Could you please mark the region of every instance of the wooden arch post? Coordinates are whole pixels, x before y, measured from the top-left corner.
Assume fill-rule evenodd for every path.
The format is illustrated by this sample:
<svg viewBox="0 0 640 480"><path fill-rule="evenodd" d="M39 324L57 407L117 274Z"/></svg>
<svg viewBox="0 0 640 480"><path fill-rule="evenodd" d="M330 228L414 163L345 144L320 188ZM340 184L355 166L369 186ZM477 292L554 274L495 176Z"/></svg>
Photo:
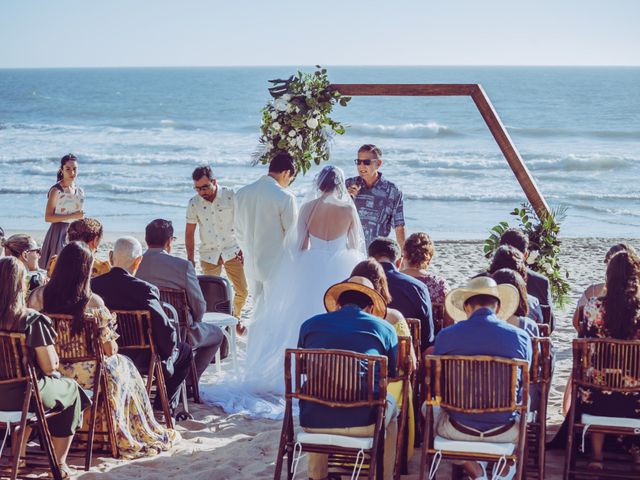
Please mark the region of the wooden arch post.
<svg viewBox="0 0 640 480"><path fill-rule="evenodd" d="M541 219L550 214L549 207L537 186L529 171L485 92L480 84L333 84L332 87L343 95L348 96L470 96L474 102L531 205Z"/></svg>

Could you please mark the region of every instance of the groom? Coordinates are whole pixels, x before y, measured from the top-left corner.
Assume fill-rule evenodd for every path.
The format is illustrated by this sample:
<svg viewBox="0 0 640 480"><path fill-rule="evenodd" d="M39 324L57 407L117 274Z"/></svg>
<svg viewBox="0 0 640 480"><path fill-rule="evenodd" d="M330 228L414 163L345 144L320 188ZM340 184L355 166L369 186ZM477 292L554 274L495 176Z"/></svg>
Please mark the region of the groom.
<svg viewBox="0 0 640 480"><path fill-rule="evenodd" d="M235 232L238 243L245 256L245 272L251 284L251 291L254 303L254 312L258 311L262 301L264 286L268 279L283 243L285 237L290 228L295 228L297 217L297 208L294 195L286 190L296 174L296 167L292 157L287 152L279 152L271 160L268 173L255 182L240 189L235 196Z"/></svg>

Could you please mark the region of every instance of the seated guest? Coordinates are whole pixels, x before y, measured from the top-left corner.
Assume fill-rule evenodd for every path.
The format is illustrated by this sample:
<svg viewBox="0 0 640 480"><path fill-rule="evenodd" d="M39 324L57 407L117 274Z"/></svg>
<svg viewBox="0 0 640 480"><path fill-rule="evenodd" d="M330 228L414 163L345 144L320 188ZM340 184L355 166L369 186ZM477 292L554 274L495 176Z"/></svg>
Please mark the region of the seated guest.
<svg viewBox="0 0 640 480"><path fill-rule="evenodd" d="M512 316L518 307L518 293L515 287L505 284L499 285L490 277L482 276L472 279L465 287L452 290L446 298L445 307L448 313L457 323L442 330L437 336L434 347L434 355L486 355L531 361L532 355L532 347L529 335L524 331L504 321ZM438 435L453 440L517 443L519 429L515 412L471 414L452 412L442 410L440 414L435 428ZM475 462L464 462L464 468L472 478L487 478L483 466ZM494 479L510 479L516 474L515 464L507 467Z"/></svg>
<svg viewBox="0 0 640 480"><path fill-rule="evenodd" d="M369 256L375 258L382 266L387 277L388 286L392 299L389 306L398 310L407 318L415 318L421 321L421 346L424 351L433 341L434 335L431 302L429 292L425 284L414 278L399 271L401 257L400 248L397 242L389 238L378 237L368 247Z"/></svg>
<svg viewBox="0 0 640 480"><path fill-rule="evenodd" d="M640 257L630 251L621 251L611 257L607 267L604 295L599 297L592 297L583 308L586 326L585 338L609 338L621 340L640 340ZM578 396L580 412L598 416L607 416L640 419L640 395L579 388ZM604 434L591 432L591 469L602 470ZM640 439L624 436L623 446L631 453L635 467L640 466ZM604 376L606 372L593 372L595 379L600 374Z"/></svg>
<svg viewBox="0 0 640 480"><path fill-rule="evenodd" d="M507 245L502 245L496 250L490 266L487 273L491 274L500 269L505 268L513 270L519 273L526 283L528 273L523 254L515 248ZM527 292L528 311L527 316L532 319L537 323L544 323L544 320L539 299Z"/></svg>
<svg viewBox="0 0 640 480"><path fill-rule="evenodd" d="M506 320L511 324L526 331L532 337L539 337L540 335L538 324L532 319L527 316L529 308L527 297L526 283L520 274L514 270L503 268L494 272L491 276L498 285L505 284L509 284L515 287L518 291L519 297L518 308L511 317Z"/></svg>
<svg viewBox="0 0 640 480"><path fill-rule="evenodd" d="M391 300L386 277L384 270L377 260L370 258L356 265L350 276L358 276L366 278L373 284L374 288L384 300L388 304ZM398 336L412 337L411 332L404 316L397 310L391 308L387 308L387 313L385 318L394 328ZM407 458L410 459L413 454L415 433L415 426L411 387L409 387L410 391L409 398L408 425ZM401 392L402 382L389 382L388 390L396 400L397 404L401 404ZM412 344L410 349L411 363L411 369L415 371L417 364L416 355Z"/></svg>
<svg viewBox="0 0 640 480"><path fill-rule="evenodd" d="M203 295L192 263L185 259L170 255L174 231L171 221L156 219L146 226L145 239L149 249L144 254L136 276L160 288L168 288L185 290L190 313L188 333L193 350L198 379L213 359L223 340L223 334L219 327L201 321L206 309L206 302Z"/></svg>
<svg viewBox="0 0 640 480"><path fill-rule="evenodd" d="M40 257L41 250L38 246L36 241L30 236L25 234L17 234L5 239L0 239L0 243L4 248L4 253L8 256L13 256L19 259L27 269L28 288L30 292L48 281L47 272L39 268L38 262Z"/></svg>
<svg viewBox="0 0 640 480"><path fill-rule="evenodd" d="M91 274L92 278L107 273L110 269L110 265L108 261L95 258L96 253L103 236L103 229L102 225L98 220L91 218L84 218L70 222L67 232L67 239L69 242L74 241L81 241L87 244L94 256L94 261ZM48 268L49 276L51 276L57 260L57 255L50 259Z"/></svg>
<svg viewBox="0 0 640 480"><path fill-rule="evenodd" d="M79 331L83 328L82 324L89 318L96 319L100 328L100 341L106 356L105 371L107 388L106 397L110 404L117 445L121 454L127 457L136 457L156 454L160 451L168 450L179 437L176 431L164 428L156 422L143 380L134 363L126 356L117 354L115 318L109 311L100 297L91 291L90 282L90 275L93 259L91 250L83 242L69 242L58 255L58 264L49 283L33 292L29 299L30 306L40 311L73 315L72 331ZM96 364L94 360L60 365L60 370L63 375L74 379L85 389L93 389ZM106 432L106 421L102 427Z"/></svg>
<svg viewBox="0 0 640 480"><path fill-rule="evenodd" d="M389 323L382 320L386 315L386 307L384 299L374 290L371 282L363 277L352 277L347 281L334 285L327 290L324 299L328 313L317 315L302 324L297 348L312 349L341 349L369 355L385 355L388 359L388 376L395 376L397 357L397 335ZM375 428L375 417L372 411L365 407L353 408L334 408L310 402L300 401L300 424L306 432L368 437L372 436ZM397 411L393 410L386 430L384 449L384 479L393 478L397 433ZM327 455L309 452L308 477L314 480L326 479L328 475L327 469Z"/></svg>
<svg viewBox="0 0 640 480"><path fill-rule="evenodd" d="M450 286L445 278L427 271L435 252L434 244L430 237L425 233L419 232L413 234L408 237L403 246L403 267L402 272L423 282L428 288L432 304L444 304L444 299L450 290Z"/></svg>
<svg viewBox="0 0 640 480"><path fill-rule="evenodd" d="M605 283L596 283L598 284L593 284L586 288L576 305L576 309L573 316L573 324L576 330L580 333L580 308L585 306L590 299L594 297L602 297L605 293ZM633 247L624 243L620 243L611 247L607 252L604 259L604 264L607 265L612 257L617 253L621 251L629 251L636 255L638 255Z"/></svg>
<svg viewBox="0 0 640 480"><path fill-rule="evenodd" d="M70 478L71 472L66 463L67 456L74 434L82 426L82 411L92 403L76 382L68 378L62 378L58 371L59 359L55 349L56 333L49 318L35 311L26 308L25 293L26 270L23 264L14 257L0 258L0 330L12 331L26 334L26 341L32 361L35 366L38 379L37 387L46 410L56 408L61 412L47 419L47 424L52 436L54 454L60 466L63 478ZM18 387L0 386L0 410L18 411L22 409L25 393L23 385ZM19 449L23 453L25 444ZM30 437L27 431L26 438Z"/></svg>
<svg viewBox="0 0 640 480"><path fill-rule="evenodd" d="M192 351L186 343L177 341L177 333L160 304L158 288L134 276L142 259L142 246L134 237L122 237L115 242L113 250L109 253L112 268L108 273L95 278L90 282L94 292L102 297L107 307L112 310L146 310L150 311L153 330L153 341L161 361L171 410L175 410L179 400L179 387L187 375L191 365ZM137 368L145 372L149 364L148 354L130 355ZM157 394L153 405L156 410L161 409L159 396Z"/></svg>
<svg viewBox="0 0 640 480"><path fill-rule="evenodd" d="M538 299L541 305L551 306L553 301L550 283L547 277L527 267L526 274L522 277L526 280L528 294L533 296ZM526 268L526 262L529 255L529 238L522 230L515 228L511 228L502 233L500 240L500 245L508 245L513 247L522 253ZM552 312L549 323L551 330L553 330L555 322Z"/></svg>

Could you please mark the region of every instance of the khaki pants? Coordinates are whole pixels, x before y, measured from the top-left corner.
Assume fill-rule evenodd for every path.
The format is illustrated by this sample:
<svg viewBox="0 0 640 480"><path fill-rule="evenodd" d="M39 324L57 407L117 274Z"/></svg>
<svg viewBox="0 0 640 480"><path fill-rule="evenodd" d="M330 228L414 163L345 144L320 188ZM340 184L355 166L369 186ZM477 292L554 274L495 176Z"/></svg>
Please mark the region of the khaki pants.
<svg viewBox="0 0 640 480"><path fill-rule="evenodd" d="M397 415L394 414L385 431L383 470L383 476L384 480L388 480L393 479L397 437ZM351 436L356 437L370 437L374 434L375 425L340 428L303 428L304 431L310 433L320 433ZM314 480L325 479L328 475L328 455L316 453L308 453L308 477Z"/></svg>
<svg viewBox="0 0 640 480"><path fill-rule="evenodd" d="M518 441L519 427L519 423L516 421L510 429L497 435L488 437L481 437L461 432L452 425L449 419L449 415L445 412L440 410L439 418L437 419L436 430L437 434L447 439L454 440L477 442L510 443L515 443Z"/></svg>
<svg viewBox="0 0 640 480"><path fill-rule="evenodd" d="M200 265L205 275L220 276L223 266L233 286L234 291L233 306L233 315L240 318L242 309L248 296L248 290L242 262L236 257L225 262L220 256L217 264L208 263L204 261L200 261Z"/></svg>

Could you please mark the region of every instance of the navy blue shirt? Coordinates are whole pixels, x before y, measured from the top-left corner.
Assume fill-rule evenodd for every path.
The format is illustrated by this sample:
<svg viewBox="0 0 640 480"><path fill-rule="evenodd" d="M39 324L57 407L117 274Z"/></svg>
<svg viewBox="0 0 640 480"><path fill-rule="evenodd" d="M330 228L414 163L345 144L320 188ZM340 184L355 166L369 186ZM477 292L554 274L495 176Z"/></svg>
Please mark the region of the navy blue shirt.
<svg viewBox="0 0 640 480"><path fill-rule="evenodd" d="M530 363L532 358L532 344L529 336L525 331L499 319L490 308L480 308L474 312L468 320L462 321L444 329L437 335L434 347L434 355L486 355L502 357L512 359L523 359ZM513 412L505 412L481 414L468 414L453 412L448 412L451 418L458 422L482 431L486 431L508 423L516 418L517 414Z"/></svg>
<svg viewBox="0 0 640 480"><path fill-rule="evenodd" d="M415 318L420 320L421 324L421 347L423 351L434 342L434 330L432 316L432 306L429 292L427 286L422 282L415 278L400 272L391 262L380 262L385 271L392 300L389 307L399 310L406 318Z"/></svg>
<svg viewBox="0 0 640 480"><path fill-rule="evenodd" d="M396 372L398 338L394 328L387 322L364 311L353 305L348 305L335 312L317 315L306 321L301 326L297 348L312 349L341 349L369 355L382 355L388 357L388 376L395 376ZM370 425L375 422L375 412L367 407L343 408L334 408L310 402L300 401L300 425L309 428L338 428Z"/></svg>

